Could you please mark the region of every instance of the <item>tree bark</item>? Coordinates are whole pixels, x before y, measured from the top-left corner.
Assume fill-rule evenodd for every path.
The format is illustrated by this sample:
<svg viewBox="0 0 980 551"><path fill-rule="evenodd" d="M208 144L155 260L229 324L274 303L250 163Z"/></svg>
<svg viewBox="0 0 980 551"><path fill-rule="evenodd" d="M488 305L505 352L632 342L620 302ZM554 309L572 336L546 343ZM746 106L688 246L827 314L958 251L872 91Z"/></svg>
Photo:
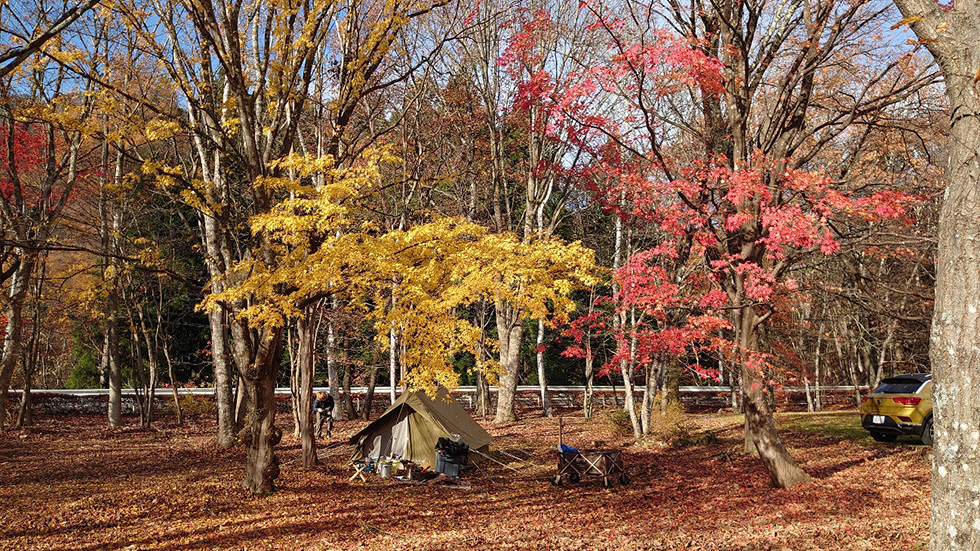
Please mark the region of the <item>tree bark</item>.
<svg viewBox="0 0 980 551"><path fill-rule="evenodd" d="M376 363L372 362L368 369L368 384L363 405L361 411L361 417L365 420L370 420L372 415L373 403L378 371L378 366Z"/></svg>
<svg viewBox="0 0 980 551"><path fill-rule="evenodd" d="M314 353L316 326L312 319L313 308L306 308L302 316L296 322L298 349L296 361L299 381L299 396L296 413L302 445L302 458L303 466L308 468L318 465L318 460L313 430L313 416L312 407L313 403Z"/></svg>
<svg viewBox="0 0 980 551"><path fill-rule="evenodd" d="M34 375L40 358L40 336L43 330L42 325L43 321L41 315L42 293L46 278L46 255L42 253L39 257L38 266L38 274L33 284L31 306L32 329L27 351L22 360L24 378L23 393L16 423L17 427L23 427L33 425L32 391Z"/></svg>
<svg viewBox="0 0 980 551"><path fill-rule="evenodd" d="M817 341L814 356L814 407L815 411L822 411L821 380L821 346L823 338L825 324L821 322L818 328Z"/></svg>
<svg viewBox="0 0 980 551"><path fill-rule="evenodd" d="M519 379L520 361L520 349L523 332L522 316L519 310L515 310L513 305L497 300L496 305L496 320L498 331L500 362L502 370L498 386L496 414L494 420L494 424L500 424L514 422L518 419L515 406L516 392Z"/></svg>
<svg viewBox="0 0 980 551"><path fill-rule="evenodd" d="M5 330L3 348L3 357L0 363L0 430L5 426L7 410L9 401L9 389L14 372L23 351L23 308L28 294L30 279L34 269L34 258L30 255L24 255L11 283L10 296L7 307L7 322Z"/></svg>
<svg viewBox="0 0 980 551"><path fill-rule="evenodd" d="M290 389L291 411L293 419L294 432L293 436L298 439L302 438L301 423L300 389L299 358L299 347L294 345L292 334L292 328L286 328L286 348L289 354L290 379L289 377Z"/></svg>
<svg viewBox="0 0 980 551"><path fill-rule="evenodd" d="M740 358L741 389L744 398L746 451L757 453L765 466L775 487L786 488L811 480L809 476L799 467L789 454L777 431L767 396L767 386L760 372L752 366L754 353L758 351L758 317L752 306L745 306L736 313L736 338L741 351Z"/></svg>
<svg viewBox="0 0 980 551"><path fill-rule="evenodd" d="M475 322L480 330L480 337L477 341L475 348L476 392L476 412L478 416L485 418L488 416L491 408L490 397L490 390L485 366L486 354L485 342L486 336L486 307L485 300L481 300L477 305L477 312L475 318Z"/></svg>
<svg viewBox="0 0 980 551"><path fill-rule="evenodd" d="M263 331L254 358L250 358L248 352L240 345L236 355L242 360L248 360L246 369L242 370L242 380L247 392L248 423L239 435L246 448L246 473L243 485L250 492L257 495L269 495L276 490L275 481L280 473L279 462L274 449L281 439L282 435L281 431L275 424L276 411L275 382L281 355L281 331Z"/></svg>
<svg viewBox="0 0 980 551"><path fill-rule="evenodd" d="M594 360L591 345L591 333L589 330L585 337L585 389L583 397L583 414L586 420L591 419L593 408L594 380Z"/></svg>
<svg viewBox="0 0 980 551"><path fill-rule="evenodd" d="M214 391L215 395L217 418L217 443L219 447L227 448L234 445L239 427L236 416L236 405L233 381L234 381L229 354L228 331L224 321L225 313L219 308L214 308L208 315L211 340L211 354L215 387Z"/></svg>
<svg viewBox="0 0 980 551"><path fill-rule="evenodd" d="M326 354L329 388L330 392L335 404L339 407L334 407L333 416L334 420L341 420L342 411L340 397L340 386L337 361L337 346L336 325L334 319L338 312L338 299L336 295L332 295L330 301L330 314L327 321L327 331Z"/></svg>
<svg viewBox="0 0 980 551"><path fill-rule="evenodd" d="M169 341L165 340L162 347L166 363L167 363L168 373L171 385L172 395L178 425L183 425L184 421L182 408L179 396L178 383L176 380L174 366L169 351ZM169 340L169 336L165 338Z"/></svg>
<svg viewBox="0 0 980 551"><path fill-rule="evenodd" d="M978 431L980 424L980 350L976 342L980 324L980 238L980 195L977 191L980 180L980 100L977 93L977 76L980 69L980 4L973 2L956 2L947 10L928 0L895 0L905 18L920 17L911 23L912 28L934 56L945 79L951 117L949 180L939 219L935 297L930 354L934 382L933 393L935 432L930 533L930 548L935 551L979 549L980 545L980 525L976 515L980 472L975 462L980 450Z"/></svg>
<svg viewBox="0 0 980 551"><path fill-rule="evenodd" d="M653 364L646 366L644 380L644 390L641 402L641 426L642 434L647 435L651 433L651 425L654 406L654 398L657 392L657 379L656 375L657 369ZM663 395L662 401L666 399L666 395Z"/></svg>
<svg viewBox="0 0 980 551"><path fill-rule="evenodd" d="M536 340L537 346L536 359L542 408L542 416L549 417L553 416L551 402L547 384L544 362L544 354L542 349L544 340L544 320L538 319L538 330Z"/></svg>
<svg viewBox="0 0 980 551"><path fill-rule="evenodd" d="M122 427L121 389L122 385L122 378L119 348L119 301L118 284L114 276L109 283L108 295L106 305L108 315L106 331L107 335L108 377L108 400L107 411L108 423L110 427Z"/></svg>

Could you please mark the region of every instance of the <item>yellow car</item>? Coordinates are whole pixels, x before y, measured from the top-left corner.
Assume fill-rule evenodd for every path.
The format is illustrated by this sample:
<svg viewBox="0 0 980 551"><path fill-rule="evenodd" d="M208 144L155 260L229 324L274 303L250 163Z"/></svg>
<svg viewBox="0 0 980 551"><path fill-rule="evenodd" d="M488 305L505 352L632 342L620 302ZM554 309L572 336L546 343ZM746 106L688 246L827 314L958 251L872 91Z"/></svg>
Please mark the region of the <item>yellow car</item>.
<svg viewBox="0 0 980 551"><path fill-rule="evenodd" d="M929 445L933 444L933 420L931 394L932 374L916 373L889 377L884 379L881 385L863 398L861 409L862 425L876 441L892 442L900 435L911 435L920 438L923 444Z"/></svg>

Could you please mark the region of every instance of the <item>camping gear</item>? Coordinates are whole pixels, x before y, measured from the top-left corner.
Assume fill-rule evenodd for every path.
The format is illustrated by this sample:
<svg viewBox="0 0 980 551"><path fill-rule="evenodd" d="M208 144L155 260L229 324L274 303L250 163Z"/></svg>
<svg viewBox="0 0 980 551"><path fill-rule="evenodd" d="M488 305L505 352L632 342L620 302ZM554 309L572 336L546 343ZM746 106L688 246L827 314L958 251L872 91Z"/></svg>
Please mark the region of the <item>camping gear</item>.
<svg viewBox="0 0 980 551"><path fill-rule="evenodd" d="M563 475L571 483L577 483L586 475L597 475L602 477L603 487L610 488L617 480L622 484L627 484L629 479L622 462L622 450L614 449L589 449L570 452L558 451L558 470L551 482L555 485L561 485Z"/></svg>
<svg viewBox="0 0 980 551"><path fill-rule="evenodd" d="M352 481L356 478L359 477L361 480L366 482L366 477L365 479L364 473L368 473L372 471L373 466L370 461L356 461L351 463L354 469L354 473L348 479Z"/></svg>
<svg viewBox="0 0 980 551"><path fill-rule="evenodd" d="M444 474L451 477L458 477L461 466L466 464L469 453L469 446L464 442L456 442L447 438L443 437L438 439L436 446L436 461L435 472Z"/></svg>
<svg viewBox="0 0 980 551"><path fill-rule="evenodd" d="M449 455L442 452L437 452L435 472L444 474L450 477L458 477L462 461L462 456Z"/></svg>
<svg viewBox="0 0 980 551"><path fill-rule="evenodd" d="M446 455L457 456L467 456L469 452L469 446L464 442L457 442L445 437L442 437L437 440L436 447L436 451Z"/></svg>
<svg viewBox="0 0 980 551"><path fill-rule="evenodd" d="M392 475L392 462L385 461L378 464L378 473L381 478L390 478Z"/></svg>
<svg viewBox="0 0 980 551"><path fill-rule="evenodd" d="M437 468L437 447L442 437L445 450L449 449L449 442L467 447L454 447L453 451L466 450L461 454L468 457L471 452L487 451L491 440L490 435L468 415L459 403L454 400L444 388L440 388L434 398L421 391L405 392L377 419L351 438L349 443L356 447L351 461L395 456L423 467Z"/></svg>
<svg viewBox="0 0 980 551"><path fill-rule="evenodd" d="M561 485L563 476L571 483L577 483L586 475L593 475L602 476L603 487L610 488L618 478L621 484L628 484L629 478L623 465L622 450L616 449L591 449L579 450L563 443L563 419L559 417L558 469L556 475L551 479L552 485Z"/></svg>

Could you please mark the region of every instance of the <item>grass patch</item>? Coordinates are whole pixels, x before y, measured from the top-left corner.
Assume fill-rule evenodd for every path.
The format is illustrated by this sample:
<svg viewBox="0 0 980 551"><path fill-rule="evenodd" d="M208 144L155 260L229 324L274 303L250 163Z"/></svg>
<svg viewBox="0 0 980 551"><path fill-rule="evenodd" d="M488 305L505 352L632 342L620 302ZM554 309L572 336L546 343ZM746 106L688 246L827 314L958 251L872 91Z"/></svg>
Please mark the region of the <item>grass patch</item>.
<svg viewBox="0 0 980 551"><path fill-rule="evenodd" d="M870 435L861 425L860 416L854 412L821 412L817 413L802 413L778 414L777 419L781 427L799 432L849 440L861 440L866 439L871 440Z"/></svg>

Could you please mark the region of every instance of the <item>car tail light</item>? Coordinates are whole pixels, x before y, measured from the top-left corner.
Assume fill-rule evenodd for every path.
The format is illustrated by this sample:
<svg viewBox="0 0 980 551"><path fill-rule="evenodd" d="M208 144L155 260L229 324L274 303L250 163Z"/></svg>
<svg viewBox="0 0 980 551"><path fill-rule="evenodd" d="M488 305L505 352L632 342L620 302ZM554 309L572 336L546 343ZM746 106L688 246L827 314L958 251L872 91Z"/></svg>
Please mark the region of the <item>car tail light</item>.
<svg viewBox="0 0 980 551"><path fill-rule="evenodd" d="M922 398L916 397L894 397L892 401L908 406L915 406L919 404Z"/></svg>
<svg viewBox="0 0 980 551"><path fill-rule="evenodd" d="M869 399L868 396L862 396L861 399L862 403L866 402Z"/></svg>

